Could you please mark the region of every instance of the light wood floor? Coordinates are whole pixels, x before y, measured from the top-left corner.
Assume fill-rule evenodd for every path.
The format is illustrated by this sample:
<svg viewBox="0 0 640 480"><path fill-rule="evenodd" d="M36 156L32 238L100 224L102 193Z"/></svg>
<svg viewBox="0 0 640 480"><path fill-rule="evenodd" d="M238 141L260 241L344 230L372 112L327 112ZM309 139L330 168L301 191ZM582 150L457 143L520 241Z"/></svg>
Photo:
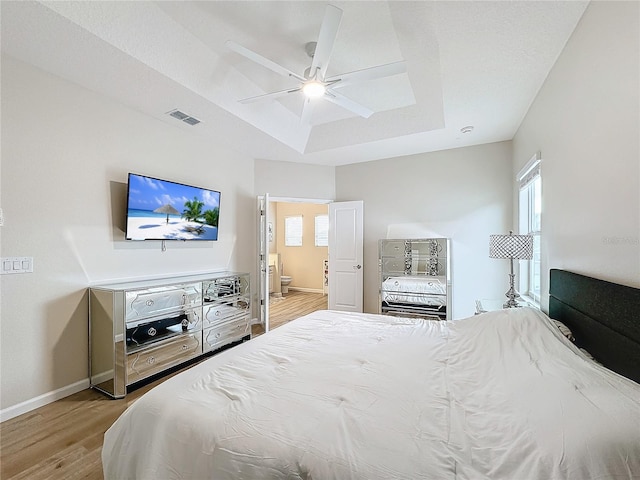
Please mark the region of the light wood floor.
<svg viewBox="0 0 640 480"><path fill-rule="evenodd" d="M273 329L289 321L307 314L318 310L327 309L327 296L320 293L312 293L293 290L289 290L289 293L278 299L273 297L270 302L269 309L270 328ZM253 326L252 335L258 335L264 332L262 326Z"/></svg>
<svg viewBox="0 0 640 480"><path fill-rule="evenodd" d="M129 393L125 399L113 400L96 391L88 389L7 421L0 424L0 480L26 479L37 480L103 479L101 457L103 434L124 410L149 389L167 379L170 375ZM327 297L321 294L291 291L283 299L270 302L270 325L274 328L302 315L313 311L327 308ZM261 326L253 326L254 336L263 333Z"/></svg>

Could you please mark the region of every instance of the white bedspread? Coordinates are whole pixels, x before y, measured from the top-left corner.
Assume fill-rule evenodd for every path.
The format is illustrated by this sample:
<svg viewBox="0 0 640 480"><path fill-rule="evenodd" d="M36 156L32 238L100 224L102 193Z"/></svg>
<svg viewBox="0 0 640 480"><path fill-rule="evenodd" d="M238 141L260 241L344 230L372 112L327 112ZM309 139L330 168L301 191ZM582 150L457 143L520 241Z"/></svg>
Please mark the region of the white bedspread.
<svg viewBox="0 0 640 480"><path fill-rule="evenodd" d="M106 433L102 453L106 479L406 479L469 480L640 479L640 386L586 359L542 313L527 308L489 313L452 322L321 311L299 319L212 358L168 380L138 399Z"/></svg>

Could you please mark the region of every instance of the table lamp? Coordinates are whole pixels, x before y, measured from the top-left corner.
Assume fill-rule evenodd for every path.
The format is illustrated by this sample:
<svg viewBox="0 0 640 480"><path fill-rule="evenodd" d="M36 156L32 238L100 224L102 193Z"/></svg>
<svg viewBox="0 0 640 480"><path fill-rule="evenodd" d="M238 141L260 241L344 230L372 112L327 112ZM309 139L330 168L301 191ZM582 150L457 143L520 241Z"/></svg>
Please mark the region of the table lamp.
<svg viewBox="0 0 640 480"><path fill-rule="evenodd" d="M508 235L490 235L490 258L510 259L510 272L509 276L510 282L510 288L505 294L508 300L503 305L504 308L514 308L520 306L517 300L520 296L515 289L514 284L515 275L513 265L514 259L529 259L533 258L533 236L529 235L514 235L511 230Z"/></svg>

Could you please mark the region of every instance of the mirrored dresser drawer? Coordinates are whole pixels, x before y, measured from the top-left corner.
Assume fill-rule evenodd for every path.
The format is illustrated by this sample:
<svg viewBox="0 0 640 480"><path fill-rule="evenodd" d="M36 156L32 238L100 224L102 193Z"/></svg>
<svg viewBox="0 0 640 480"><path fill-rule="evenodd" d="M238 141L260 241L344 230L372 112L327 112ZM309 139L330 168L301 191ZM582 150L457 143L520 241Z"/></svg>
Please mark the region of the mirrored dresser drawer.
<svg viewBox="0 0 640 480"><path fill-rule="evenodd" d="M201 354L201 337L200 332L198 332L155 344L152 348L143 349L127 355L127 359L126 366L129 383L134 383L160 372L185 361L196 357Z"/></svg>

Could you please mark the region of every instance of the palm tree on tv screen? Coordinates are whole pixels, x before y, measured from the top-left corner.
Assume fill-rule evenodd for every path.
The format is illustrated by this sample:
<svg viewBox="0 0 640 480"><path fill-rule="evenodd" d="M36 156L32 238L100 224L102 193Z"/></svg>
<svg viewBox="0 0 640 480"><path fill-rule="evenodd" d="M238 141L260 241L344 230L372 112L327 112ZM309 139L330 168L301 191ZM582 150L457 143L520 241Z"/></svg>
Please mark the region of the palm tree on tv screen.
<svg viewBox="0 0 640 480"><path fill-rule="evenodd" d="M212 226L217 227L218 225L219 212L219 208L216 207L216 208L205 211L203 215L204 215L205 223Z"/></svg>
<svg viewBox="0 0 640 480"><path fill-rule="evenodd" d="M202 207L204 206L204 202L197 200L197 197L194 197L193 201L186 201L184 204L184 209L182 213L182 217L188 221L199 221L202 215Z"/></svg>

